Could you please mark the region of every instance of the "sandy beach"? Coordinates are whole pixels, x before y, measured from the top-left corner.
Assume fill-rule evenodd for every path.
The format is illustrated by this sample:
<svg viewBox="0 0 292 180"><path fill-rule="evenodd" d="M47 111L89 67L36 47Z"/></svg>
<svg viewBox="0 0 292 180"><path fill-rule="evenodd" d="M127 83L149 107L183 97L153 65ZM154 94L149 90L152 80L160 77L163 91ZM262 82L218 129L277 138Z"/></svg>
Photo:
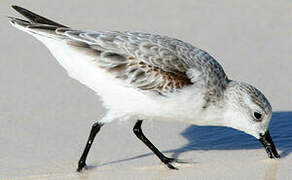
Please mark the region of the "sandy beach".
<svg viewBox="0 0 292 180"><path fill-rule="evenodd" d="M288 0L273 1L261 0L234 1L230 0L216 1L165 1L136 1L132 0L114 1L65 0L61 1L0 0L0 27L0 47L1 51L0 70L0 179L78 179L82 180L101 179L210 179L254 179L275 180L292 179L292 100L292 53L291 49L292 45L292 3ZM280 160L270 160L261 144L255 138L234 129L222 127L202 127L181 123L172 123L148 121L143 124L143 130L148 137L162 152L171 157L190 160L194 162L189 164L176 164L178 171L167 169L132 132L133 122L116 122L106 125L96 138L88 158L88 170L81 173L76 173L77 163L85 144L91 125L104 114L105 110L95 93L75 80L71 79L43 45L31 36L12 27L5 16L19 16L9 7L13 4L19 5L64 24L78 29L135 31L156 33L178 38L206 51L218 60L230 78L250 83L260 89L267 97L273 107L273 115L270 126L270 131L276 146L282 157Z"/></svg>

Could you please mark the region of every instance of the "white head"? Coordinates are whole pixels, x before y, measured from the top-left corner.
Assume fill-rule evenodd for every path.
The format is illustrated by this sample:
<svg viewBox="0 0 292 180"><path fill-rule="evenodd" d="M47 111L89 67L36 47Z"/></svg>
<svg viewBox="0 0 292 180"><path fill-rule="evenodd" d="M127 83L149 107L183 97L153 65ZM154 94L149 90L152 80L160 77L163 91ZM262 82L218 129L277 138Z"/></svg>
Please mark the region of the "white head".
<svg viewBox="0 0 292 180"><path fill-rule="evenodd" d="M248 84L239 82L231 81L228 85L225 91L224 96L224 101L226 109L225 108L224 113L225 125L245 132L251 135L260 140L266 149L268 153L270 158L279 157L269 133L268 129L270 120L272 115L272 107L267 99L259 90L252 86Z"/></svg>

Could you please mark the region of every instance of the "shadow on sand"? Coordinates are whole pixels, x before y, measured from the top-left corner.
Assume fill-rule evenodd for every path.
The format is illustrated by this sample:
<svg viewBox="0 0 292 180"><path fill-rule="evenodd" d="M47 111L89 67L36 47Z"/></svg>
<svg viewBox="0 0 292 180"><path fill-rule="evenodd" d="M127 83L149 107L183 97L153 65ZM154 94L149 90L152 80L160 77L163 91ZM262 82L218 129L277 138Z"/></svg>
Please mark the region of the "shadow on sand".
<svg viewBox="0 0 292 180"><path fill-rule="evenodd" d="M199 126L191 125L180 134L189 141L186 145L175 149L163 151L163 153L173 153L172 157L179 158L179 155L185 152L196 150L225 150L256 149L263 148L261 144L253 137L242 132L231 128L226 127L204 126ZM274 142L278 150L281 151L281 158L284 158L289 155L292 151L292 112L274 112L272 118L270 126L270 132ZM105 163L97 166L102 166L136 159L151 155L155 155L152 153L148 153L140 155L125 159L118 160ZM88 168L96 168L96 165Z"/></svg>
<svg viewBox="0 0 292 180"><path fill-rule="evenodd" d="M226 150L249 149L256 149L263 148L261 144L253 137L240 131L231 128L225 127L206 126L198 127L200 126L191 125L182 132L181 135L188 140L188 143L184 146L172 151L174 152L173 157L177 158L181 153L193 150ZM270 132L274 142L278 150L282 151L281 156L283 158L292 152L292 112L274 112L272 118L270 126Z"/></svg>

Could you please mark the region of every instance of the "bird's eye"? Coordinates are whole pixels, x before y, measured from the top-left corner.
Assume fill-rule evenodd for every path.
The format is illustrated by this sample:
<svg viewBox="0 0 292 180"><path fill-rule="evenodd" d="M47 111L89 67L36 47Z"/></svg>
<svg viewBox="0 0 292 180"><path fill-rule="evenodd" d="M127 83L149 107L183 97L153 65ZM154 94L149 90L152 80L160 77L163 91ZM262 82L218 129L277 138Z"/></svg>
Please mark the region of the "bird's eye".
<svg viewBox="0 0 292 180"><path fill-rule="evenodd" d="M253 115L256 120L259 121L262 119L262 114L258 112L254 112Z"/></svg>

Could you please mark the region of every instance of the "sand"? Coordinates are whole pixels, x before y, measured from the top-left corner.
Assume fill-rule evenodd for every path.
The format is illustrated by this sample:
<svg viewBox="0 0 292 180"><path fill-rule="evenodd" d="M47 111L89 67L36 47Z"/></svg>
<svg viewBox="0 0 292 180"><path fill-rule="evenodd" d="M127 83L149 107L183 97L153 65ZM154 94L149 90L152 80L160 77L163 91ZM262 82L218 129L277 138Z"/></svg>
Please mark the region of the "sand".
<svg viewBox="0 0 292 180"><path fill-rule="evenodd" d="M273 1L262 0L254 1L250 0L242 1L225 0L221 1L170 1L162 0L136 1L132 0L114 1L66 0L58 1L32 0L10 1L1 0L0 5L1 36L0 81L0 179L160 179L292 179L292 155L292 110L292 73L291 69L292 25L292 3L288 0ZM191 164L177 164L178 171L168 170L132 133L133 122L117 122L104 126L94 143L88 158L89 169L80 174L75 172L77 162L82 151L92 123L103 115L105 111L95 93L74 80L70 79L42 44L28 35L11 27L4 16L16 14L9 8L10 4L17 4L76 28L98 30L123 30L153 32L179 38L207 51L221 63L230 78L250 83L261 89L271 102L274 111L270 131L276 145L282 156L281 160L270 160L258 140L241 132L229 128L219 127L200 127L187 124L148 121L142 125L145 133L166 155L195 161Z"/></svg>

